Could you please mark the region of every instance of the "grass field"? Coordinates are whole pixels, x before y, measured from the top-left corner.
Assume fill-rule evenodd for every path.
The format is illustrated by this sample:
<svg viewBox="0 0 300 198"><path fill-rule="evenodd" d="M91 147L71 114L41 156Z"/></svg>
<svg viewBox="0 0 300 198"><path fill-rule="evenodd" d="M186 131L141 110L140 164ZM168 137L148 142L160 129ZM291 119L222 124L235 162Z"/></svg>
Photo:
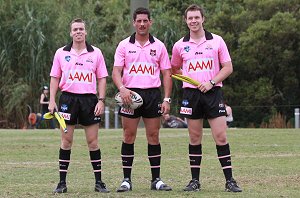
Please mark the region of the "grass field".
<svg viewBox="0 0 300 198"><path fill-rule="evenodd" d="M116 192L122 179L122 173L120 155L120 149L122 138L122 130L100 130L99 137L102 154L102 176L103 180L112 192L108 194L101 194L94 192L94 178L89 158L83 130L78 129L75 133L68 175L68 193L55 196L64 197L176 197L282 197L299 197L300 191L300 130L292 129L228 129L228 139L230 144L234 169L234 176L244 191L237 194L224 192L224 177L216 156L216 149L209 130L205 128L203 144L203 156L201 174L202 191L190 193L181 191L190 179L190 175L188 155L188 137L186 129L161 129L162 161L161 176L164 182L173 187L173 192L158 192L150 190L150 170L147 155L147 146L144 129L139 129L135 147L135 155L132 178L133 186L133 191L121 194ZM0 197L56 197L51 193L58 181L58 153L60 142L59 130L7 130L1 129L0 134Z"/></svg>

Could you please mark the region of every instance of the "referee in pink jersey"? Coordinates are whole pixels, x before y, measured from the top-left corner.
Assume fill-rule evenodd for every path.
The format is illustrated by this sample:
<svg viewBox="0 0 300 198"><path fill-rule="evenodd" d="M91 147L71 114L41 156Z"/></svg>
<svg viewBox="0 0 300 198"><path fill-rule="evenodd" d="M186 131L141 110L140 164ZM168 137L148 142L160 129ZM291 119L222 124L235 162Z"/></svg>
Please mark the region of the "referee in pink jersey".
<svg viewBox="0 0 300 198"><path fill-rule="evenodd" d="M87 43L86 38L87 33L85 23L82 19L74 19L70 25L70 35L73 39L71 43L57 50L55 54L51 71L50 92L50 99L48 109L52 113L57 109L64 119L67 125L67 133L61 132L61 144L59 152L59 171L60 181L53 193L67 193L66 179L68 168L70 161L71 150L75 125L80 123L84 128L91 162L95 177L95 192L109 192L105 184L101 179L101 153L98 144L98 135L99 123L101 120L100 116L104 111L104 107L106 87L106 78L108 75L104 58L100 49ZM59 101L59 107L58 109L55 100L58 89L62 91Z"/></svg>
<svg viewBox="0 0 300 198"><path fill-rule="evenodd" d="M186 8L184 18L189 29L189 33L174 44L172 51L171 66L172 64L172 72L182 74L202 83L197 87L187 83L183 82L183 98L180 110L180 114L187 118L188 128L190 141L189 146L189 151L190 167L192 179L184 189L184 191L198 191L201 189L200 184L200 168L202 156L203 119L207 119L211 128L212 134L216 144L217 154L226 180L225 185L225 190L231 192L240 192L242 191L233 178L229 143L227 142L226 131L226 112L221 89L222 85L222 81L226 79L232 72L233 68L230 56L226 45L222 37L207 31L203 28L204 19L204 11L200 6L193 4Z"/></svg>
<svg viewBox="0 0 300 198"><path fill-rule="evenodd" d="M137 8L133 14L133 25L135 29L135 33L120 42L115 53L114 66L112 76L115 84L119 90L122 99L125 104L129 104L131 101L130 95L131 91L137 92L143 99L143 104L139 109L131 110L120 108L119 113L122 117L123 135L123 140L121 150L121 154L124 178L117 192L124 192L132 190L132 186L131 173L134 156L134 144L136 137L138 126L141 116L144 122L146 131L146 135L148 143L148 156L150 164L152 176L150 187L151 190L168 191L173 190L161 180L160 175L161 153L161 147L159 139L160 121L161 114L169 113L171 100L170 97L172 86L172 81L170 76L171 72L171 65L165 45L159 40L150 34L149 30L152 24L149 10L145 8ZM160 73L163 77L164 95L163 101L161 97L160 86L161 87Z"/></svg>

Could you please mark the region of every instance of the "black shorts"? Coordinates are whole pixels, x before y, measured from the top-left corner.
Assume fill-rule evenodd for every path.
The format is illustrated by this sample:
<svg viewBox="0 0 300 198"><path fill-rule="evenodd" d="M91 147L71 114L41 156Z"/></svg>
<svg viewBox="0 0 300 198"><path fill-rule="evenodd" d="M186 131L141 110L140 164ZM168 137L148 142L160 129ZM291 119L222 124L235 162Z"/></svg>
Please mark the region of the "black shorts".
<svg viewBox="0 0 300 198"><path fill-rule="evenodd" d="M120 107L119 110L119 115L130 118L137 118L143 116L141 117L148 118L154 118L159 117L162 115L161 110L161 93L159 89L159 88L142 89L134 88L129 88L130 90L134 91L140 95L142 97L143 101L143 105L135 110L127 109Z"/></svg>
<svg viewBox="0 0 300 198"><path fill-rule="evenodd" d="M64 117L66 124L71 125L80 124L84 126L88 126L93 124L98 123L102 120L100 116L95 116L94 112L96 104L98 103L98 99L96 95L94 94L76 94L67 92L63 92L59 100L59 107L58 107L60 114Z"/></svg>
<svg viewBox="0 0 300 198"><path fill-rule="evenodd" d="M207 119L214 118L222 116L226 116L226 112L225 105L223 99L223 95L222 91L220 87L214 87L206 93L202 93L199 89L185 88L183 91L183 97L182 104L180 110L180 114L185 117L191 119Z"/></svg>

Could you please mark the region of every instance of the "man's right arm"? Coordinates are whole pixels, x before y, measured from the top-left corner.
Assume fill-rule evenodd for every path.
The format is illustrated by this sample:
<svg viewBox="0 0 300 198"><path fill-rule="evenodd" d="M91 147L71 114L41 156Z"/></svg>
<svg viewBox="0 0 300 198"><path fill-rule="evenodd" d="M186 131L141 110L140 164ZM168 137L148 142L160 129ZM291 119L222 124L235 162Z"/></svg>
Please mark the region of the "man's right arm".
<svg viewBox="0 0 300 198"><path fill-rule="evenodd" d="M57 109L57 106L55 101L57 90L58 92L58 88L60 79L61 78L51 77L50 84L50 96L48 110L52 113L54 113L54 109L58 110Z"/></svg>

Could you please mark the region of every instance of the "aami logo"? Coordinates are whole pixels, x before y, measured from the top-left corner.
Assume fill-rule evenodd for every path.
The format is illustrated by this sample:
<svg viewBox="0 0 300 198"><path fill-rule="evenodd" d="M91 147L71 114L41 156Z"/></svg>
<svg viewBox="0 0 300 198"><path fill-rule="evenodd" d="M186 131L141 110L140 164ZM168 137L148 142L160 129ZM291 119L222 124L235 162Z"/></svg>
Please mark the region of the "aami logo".
<svg viewBox="0 0 300 198"><path fill-rule="evenodd" d="M84 71L73 71L69 73L67 81L70 82L76 81L79 82L86 82L91 83L93 80L93 73Z"/></svg>
<svg viewBox="0 0 300 198"><path fill-rule="evenodd" d="M192 108L182 107L180 109L180 114L192 115Z"/></svg>
<svg viewBox="0 0 300 198"><path fill-rule="evenodd" d="M208 58L204 59L199 59L193 60L188 63L188 72L206 71L212 70L213 64L213 59L211 58Z"/></svg>
<svg viewBox="0 0 300 198"><path fill-rule="evenodd" d="M124 114L133 115L134 114L134 110L133 109L121 107L120 112Z"/></svg>
<svg viewBox="0 0 300 198"><path fill-rule="evenodd" d="M64 119L65 120L70 120L71 114L69 113L59 112L59 113Z"/></svg>
<svg viewBox="0 0 300 198"><path fill-rule="evenodd" d="M136 62L138 63L133 63L130 67L129 71L129 75L154 75L155 73L155 66L151 64L147 63L142 63Z"/></svg>

